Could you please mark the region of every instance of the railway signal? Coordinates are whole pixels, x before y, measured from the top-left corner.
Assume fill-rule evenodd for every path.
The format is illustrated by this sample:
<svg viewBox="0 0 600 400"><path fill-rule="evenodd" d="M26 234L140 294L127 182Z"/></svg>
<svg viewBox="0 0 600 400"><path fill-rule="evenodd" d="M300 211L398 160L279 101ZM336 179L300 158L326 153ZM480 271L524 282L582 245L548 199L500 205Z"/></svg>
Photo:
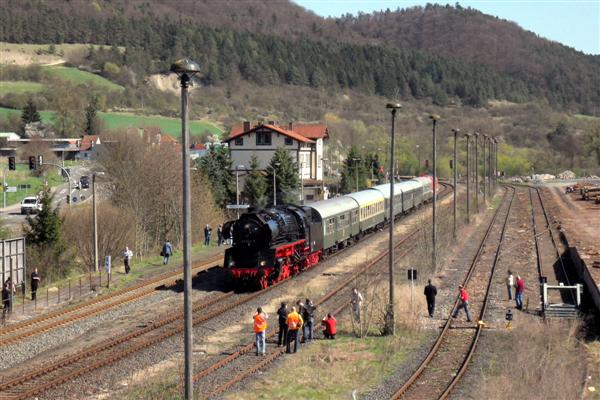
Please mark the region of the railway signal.
<svg viewBox="0 0 600 400"><path fill-rule="evenodd" d="M16 161L15 157L11 156L12 157L8 157L9 170L16 170Z"/></svg>
<svg viewBox="0 0 600 400"><path fill-rule="evenodd" d="M32 170L36 170L37 168L37 161L35 156L29 156L28 160L29 164L29 169Z"/></svg>

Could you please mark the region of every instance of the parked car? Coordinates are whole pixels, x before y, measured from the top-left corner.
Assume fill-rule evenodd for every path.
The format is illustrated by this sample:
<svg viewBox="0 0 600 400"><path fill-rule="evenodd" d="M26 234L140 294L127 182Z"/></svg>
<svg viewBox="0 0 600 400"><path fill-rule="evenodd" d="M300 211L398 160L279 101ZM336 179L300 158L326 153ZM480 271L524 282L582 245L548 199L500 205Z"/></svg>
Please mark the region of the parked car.
<svg viewBox="0 0 600 400"><path fill-rule="evenodd" d="M89 188L90 184L90 177L85 175L80 177L80 187L81 189L85 189Z"/></svg>
<svg viewBox="0 0 600 400"><path fill-rule="evenodd" d="M25 197L21 202L21 214L25 214L36 213L42 210L42 205L40 202L38 197Z"/></svg>

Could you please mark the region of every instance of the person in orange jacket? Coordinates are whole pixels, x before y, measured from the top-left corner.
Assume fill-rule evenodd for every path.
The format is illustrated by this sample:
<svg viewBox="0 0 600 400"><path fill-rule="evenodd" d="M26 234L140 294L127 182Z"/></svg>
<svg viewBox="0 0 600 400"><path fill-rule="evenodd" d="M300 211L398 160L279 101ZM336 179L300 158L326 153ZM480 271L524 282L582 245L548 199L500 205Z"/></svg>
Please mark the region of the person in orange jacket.
<svg viewBox="0 0 600 400"><path fill-rule="evenodd" d="M286 353L291 353L291 344L292 338L294 341L294 353L298 352L297 351L298 345L298 331L302 327L304 322L302 318L298 312L297 313L296 307L292 307L291 311L288 315L286 322L288 327L288 332L286 344Z"/></svg>
<svg viewBox="0 0 600 400"><path fill-rule="evenodd" d="M253 317L254 323L255 340L256 350L257 357L262 348L262 354L265 355L266 351L266 335L267 323L268 315L263 311L261 307L258 307L256 312Z"/></svg>

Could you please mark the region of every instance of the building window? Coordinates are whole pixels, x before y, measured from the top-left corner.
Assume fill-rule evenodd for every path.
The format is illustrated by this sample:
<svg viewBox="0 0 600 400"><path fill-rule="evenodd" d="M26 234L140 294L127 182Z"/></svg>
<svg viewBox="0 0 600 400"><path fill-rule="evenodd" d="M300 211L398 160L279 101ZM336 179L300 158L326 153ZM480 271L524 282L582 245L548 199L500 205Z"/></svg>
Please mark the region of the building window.
<svg viewBox="0 0 600 400"><path fill-rule="evenodd" d="M292 138L289 137L285 137L285 145L293 145L293 141Z"/></svg>
<svg viewBox="0 0 600 400"><path fill-rule="evenodd" d="M235 138L235 145L238 146L243 146L243 137L239 137Z"/></svg>
<svg viewBox="0 0 600 400"><path fill-rule="evenodd" d="M271 133L269 132L257 132L256 135L256 145L271 145Z"/></svg>

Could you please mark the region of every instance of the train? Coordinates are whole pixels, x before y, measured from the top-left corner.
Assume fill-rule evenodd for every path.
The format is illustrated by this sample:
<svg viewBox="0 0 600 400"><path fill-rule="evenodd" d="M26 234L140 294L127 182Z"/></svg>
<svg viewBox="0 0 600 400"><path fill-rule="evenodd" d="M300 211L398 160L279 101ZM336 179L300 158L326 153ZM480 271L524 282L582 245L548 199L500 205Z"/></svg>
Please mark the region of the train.
<svg viewBox="0 0 600 400"><path fill-rule="evenodd" d="M231 236L232 246L225 251L224 266L235 289L262 289L313 267L326 257L358 241L368 233L381 229L388 223L390 203L394 201L394 218L412 211L433 198L433 180L431 176L424 176L400 182L394 184L394 200L391 199L391 184L382 184L364 190L325 200L309 203L303 206L293 205L284 205L267 208L250 208L236 220L225 223L222 230Z"/></svg>

